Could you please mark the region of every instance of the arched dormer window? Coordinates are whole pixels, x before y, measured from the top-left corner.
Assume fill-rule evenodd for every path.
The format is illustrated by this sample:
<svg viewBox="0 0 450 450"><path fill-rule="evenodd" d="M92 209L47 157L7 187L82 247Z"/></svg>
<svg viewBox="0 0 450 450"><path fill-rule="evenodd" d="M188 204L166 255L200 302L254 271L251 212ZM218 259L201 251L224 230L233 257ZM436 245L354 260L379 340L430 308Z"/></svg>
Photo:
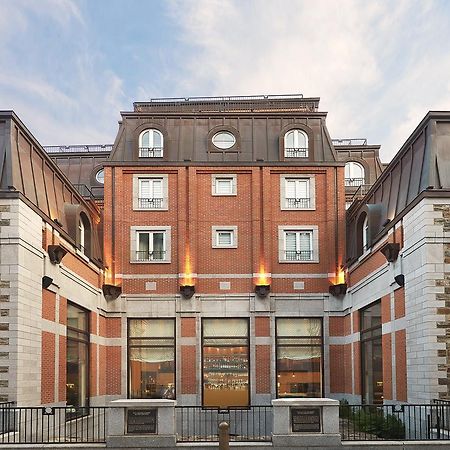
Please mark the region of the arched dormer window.
<svg viewBox="0 0 450 450"><path fill-rule="evenodd" d="M357 223L357 256L361 255L367 251L370 245L369 238L369 225L368 216L366 213L362 213L359 217Z"/></svg>
<svg viewBox="0 0 450 450"><path fill-rule="evenodd" d="M78 224L78 242L80 251L85 255L90 256L91 236L91 229L90 222L88 218L84 212L81 212L79 217Z"/></svg>
<svg viewBox="0 0 450 450"><path fill-rule="evenodd" d="M304 158L308 157L308 137L306 133L302 130L298 129L292 129L285 134L284 139L284 158Z"/></svg>
<svg viewBox="0 0 450 450"><path fill-rule="evenodd" d="M163 157L163 135L159 130L155 129L145 129L139 136L139 158L159 158Z"/></svg>
<svg viewBox="0 0 450 450"><path fill-rule="evenodd" d="M363 185L365 181L365 174L364 167L360 164L356 162L350 161L345 164L345 186L355 186L357 187Z"/></svg>

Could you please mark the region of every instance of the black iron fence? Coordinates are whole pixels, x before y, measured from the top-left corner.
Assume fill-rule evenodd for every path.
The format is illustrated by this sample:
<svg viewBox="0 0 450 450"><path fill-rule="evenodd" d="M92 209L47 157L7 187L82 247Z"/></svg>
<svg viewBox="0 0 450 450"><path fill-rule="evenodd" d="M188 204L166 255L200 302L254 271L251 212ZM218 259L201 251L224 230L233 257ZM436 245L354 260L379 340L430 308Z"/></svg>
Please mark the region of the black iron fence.
<svg viewBox="0 0 450 450"><path fill-rule="evenodd" d="M19 444L39 444L44 443L48 444L87 443L101 443L106 442L106 407L77 408L69 407L17 407L11 404L0 404L0 419L1 423L0 444L14 443Z"/></svg>
<svg viewBox="0 0 450 450"><path fill-rule="evenodd" d="M139 208L144 209L159 209L163 208L163 198L138 198L138 204Z"/></svg>
<svg viewBox="0 0 450 450"><path fill-rule="evenodd" d="M161 147L140 147L139 150L139 157L144 158L159 158L163 156L163 148Z"/></svg>
<svg viewBox="0 0 450 450"><path fill-rule="evenodd" d="M308 156L308 148L304 147L294 147L290 148L286 147L285 150L285 157L290 158L303 158Z"/></svg>
<svg viewBox="0 0 450 450"><path fill-rule="evenodd" d="M296 208L300 209L305 208L310 208L310 199L308 198L286 198L287 207L295 209Z"/></svg>
<svg viewBox="0 0 450 450"><path fill-rule="evenodd" d="M285 251L285 260L288 261L307 261L312 260L313 252L310 250L301 250L297 251Z"/></svg>
<svg viewBox="0 0 450 450"><path fill-rule="evenodd" d="M366 441L371 440L450 440L450 403L443 403L433 404L408 404L386 405L340 405L340 432L342 440Z"/></svg>
<svg viewBox="0 0 450 450"><path fill-rule="evenodd" d="M203 408L200 406L176 406L176 418L177 440L180 442L195 442L218 441L218 425L224 421L229 424L230 440L235 441L251 441L258 442L271 441L273 421L273 411L272 406L251 406L247 408L231 409L215 409Z"/></svg>

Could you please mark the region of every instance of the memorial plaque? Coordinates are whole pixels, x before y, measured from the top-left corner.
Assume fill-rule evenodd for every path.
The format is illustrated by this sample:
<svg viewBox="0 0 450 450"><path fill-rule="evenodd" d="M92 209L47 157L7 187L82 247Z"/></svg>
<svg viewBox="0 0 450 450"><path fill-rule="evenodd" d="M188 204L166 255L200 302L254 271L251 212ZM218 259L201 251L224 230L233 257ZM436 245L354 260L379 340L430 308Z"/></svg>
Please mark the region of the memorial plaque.
<svg viewBox="0 0 450 450"><path fill-rule="evenodd" d="M127 409L127 433L132 434L155 434L157 431L157 409Z"/></svg>
<svg viewBox="0 0 450 450"><path fill-rule="evenodd" d="M321 408L295 408L291 407L291 426L292 432L321 432Z"/></svg>

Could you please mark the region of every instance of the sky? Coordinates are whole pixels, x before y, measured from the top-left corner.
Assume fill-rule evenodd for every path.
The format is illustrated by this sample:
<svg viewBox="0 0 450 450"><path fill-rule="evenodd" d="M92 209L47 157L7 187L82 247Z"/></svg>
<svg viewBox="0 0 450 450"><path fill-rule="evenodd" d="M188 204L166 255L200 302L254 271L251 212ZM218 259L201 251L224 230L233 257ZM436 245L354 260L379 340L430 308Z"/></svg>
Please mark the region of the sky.
<svg viewBox="0 0 450 450"><path fill-rule="evenodd" d="M450 110L450 1L424 0L194 0L0 0L0 110L13 109L42 145L94 144L113 143L122 111L132 111L134 101L145 101L151 98L232 95L302 94L306 97L321 97L320 110L328 112L327 123L332 138L367 138L369 144L381 144L381 159L387 163L429 110Z"/></svg>

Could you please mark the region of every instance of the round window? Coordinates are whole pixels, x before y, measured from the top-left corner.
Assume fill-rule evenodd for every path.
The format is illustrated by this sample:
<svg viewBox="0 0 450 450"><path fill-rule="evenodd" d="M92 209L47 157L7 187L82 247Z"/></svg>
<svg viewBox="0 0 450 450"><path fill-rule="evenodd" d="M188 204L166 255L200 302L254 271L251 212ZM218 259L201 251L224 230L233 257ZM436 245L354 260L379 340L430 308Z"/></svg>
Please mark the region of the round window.
<svg viewBox="0 0 450 450"><path fill-rule="evenodd" d="M97 182L101 184L104 184L104 169L100 169L96 174L96 176L95 177Z"/></svg>
<svg viewBox="0 0 450 450"><path fill-rule="evenodd" d="M236 138L235 137L232 133L225 131L220 131L214 135L212 139L212 143L218 148L223 149L228 149L232 147L233 147L236 142Z"/></svg>

